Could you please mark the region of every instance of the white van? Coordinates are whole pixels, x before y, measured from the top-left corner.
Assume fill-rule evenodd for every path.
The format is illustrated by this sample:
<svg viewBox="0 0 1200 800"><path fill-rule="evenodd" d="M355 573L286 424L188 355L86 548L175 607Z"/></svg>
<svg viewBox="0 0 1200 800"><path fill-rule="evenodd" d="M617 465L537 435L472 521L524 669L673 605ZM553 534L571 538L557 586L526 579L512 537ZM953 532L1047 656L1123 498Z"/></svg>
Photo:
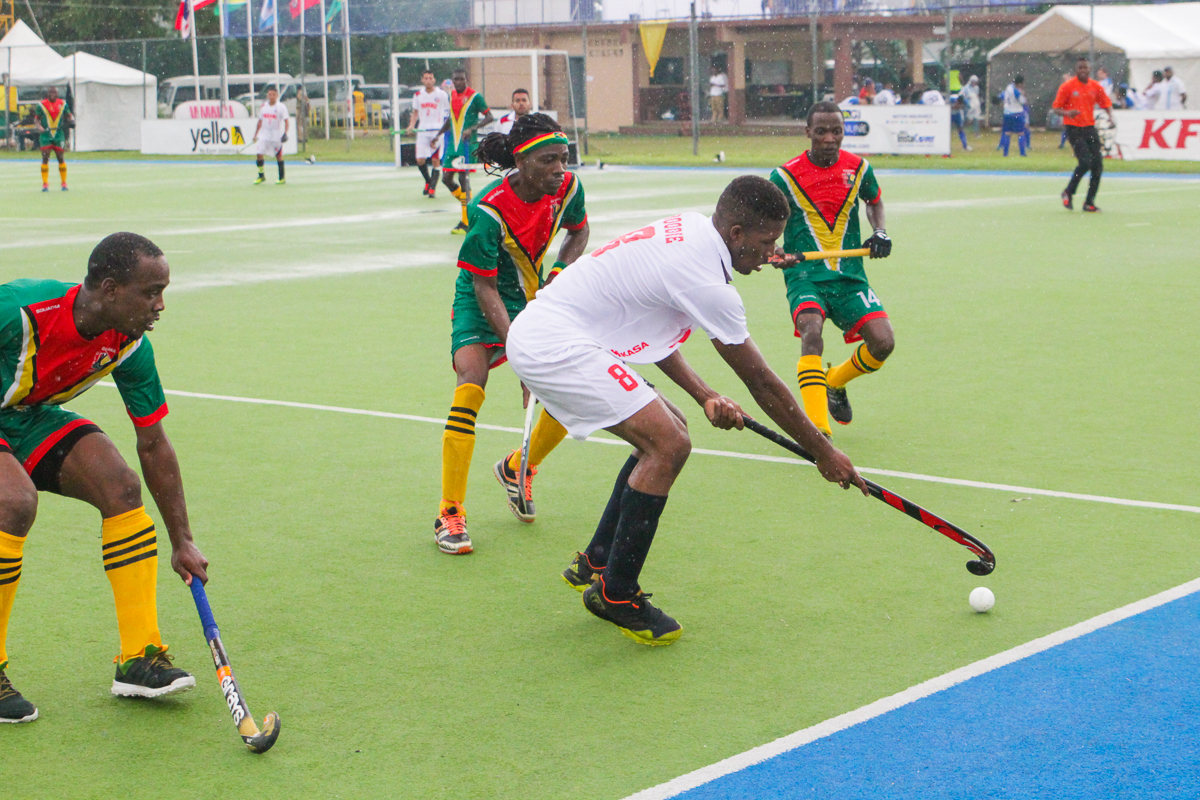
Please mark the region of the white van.
<svg viewBox="0 0 1200 800"><path fill-rule="evenodd" d="M196 78L192 74L165 79L159 83L158 106L158 117L171 117L175 108L184 102L197 99L195 95ZM290 87L295 83L295 79L287 73L255 73L253 77L255 93L265 98L266 86ZM227 78L230 101L249 98L251 76L247 74L227 74ZM199 81L202 100L220 100L220 75L200 75ZM294 89L289 110L294 113ZM248 108L251 114L256 114L258 108Z"/></svg>

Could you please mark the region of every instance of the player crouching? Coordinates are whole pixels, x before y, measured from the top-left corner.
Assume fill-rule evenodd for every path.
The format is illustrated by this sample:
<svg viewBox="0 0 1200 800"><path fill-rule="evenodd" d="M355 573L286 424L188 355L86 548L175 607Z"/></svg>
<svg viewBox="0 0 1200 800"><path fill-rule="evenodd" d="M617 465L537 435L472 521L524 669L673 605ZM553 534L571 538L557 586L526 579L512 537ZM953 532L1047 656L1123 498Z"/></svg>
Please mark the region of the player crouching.
<svg viewBox="0 0 1200 800"><path fill-rule="evenodd" d="M655 364L700 404L711 424L724 429L743 427L741 407L708 386L686 363L679 348L696 327L702 327L766 414L816 457L821 474L829 481L866 490L848 458L834 447L807 419L785 382L774 374L749 335L742 300L732 285L733 273L751 274L772 255L790 212L781 191L762 178L746 176L735 179L722 193L712 219L697 213L679 213L621 237L580 259L541 292L515 320L508 333L507 352L512 369L574 438L583 439L603 427L635 447L620 473L590 544L563 575L569 584L583 591L584 607L642 645L668 645L683 633L680 624L650 603L638 582L671 488L690 455L691 445L683 413L648 384L629 364Z"/></svg>
<svg viewBox="0 0 1200 800"><path fill-rule="evenodd" d="M100 555L114 595L120 642L112 694L124 696L156 697L194 687L195 678L172 664L160 635L156 613L157 528L143 506L140 482L108 437L96 425L61 406L109 375L113 378L136 429L138 455L147 486L165 520L172 545L172 567L185 581L206 580L207 561L192 541L177 457L161 423L168 410L147 336L163 309L163 292L169 281L169 268L161 250L143 236L119 232L104 239L89 256L87 278L81 286L48 280L19 280L0 286L0 471L0 722L28 722L37 718L39 711L14 688L5 673L9 661L5 646L8 621L23 568L23 548L37 511L39 490L86 501L102 514Z"/></svg>

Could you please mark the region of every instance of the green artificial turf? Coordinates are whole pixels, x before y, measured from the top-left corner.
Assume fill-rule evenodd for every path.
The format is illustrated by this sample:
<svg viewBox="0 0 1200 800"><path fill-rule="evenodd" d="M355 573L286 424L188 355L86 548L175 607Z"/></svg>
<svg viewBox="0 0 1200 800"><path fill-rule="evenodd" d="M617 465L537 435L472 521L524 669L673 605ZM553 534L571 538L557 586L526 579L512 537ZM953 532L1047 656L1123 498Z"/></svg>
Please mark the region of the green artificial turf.
<svg viewBox="0 0 1200 800"><path fill-rule="evenodd" d="M77 502L43 494L9 631L10 677L43 713L37 723L0 729L6 788L13 797L227 796L557 799L578 796L617 799L1195 577L1188 553L1197 532L1198 515L875 475L877 481L974 532L997 552L997 572L980 580L964 570L969 552L878 502L838 491L810 468L695 452L671 496L642 583L686 630L672 648L640 648L589 614L557 575L589 538L625 454L624 447L565 441L537 476L538 522L524 526L509 515L489 465L519 442L519 433L480 429L467 504L475 555L442 556L430 536L439 493L440 424L171 394L166 427L181 457L195 539L212 562L209 595L236 673L256 717L278 710L284 731L271 753L254 757L239 743L221 698L189 594L160 558L159 610L165 640L198 681L196 692L152 703L108 696L116 637L110 592L99 562L99 515ZM882 174L894 256L867 269L897 331L897 350L883 371L849 385L856 421L834 438L860 467L1195 506L1197 420L1191 343L1197 339L1200 181L1130 178L1105 180L1098 215L1067 214L1057 202L1063 177ZM287 187L253 186L251 165L80 162L72 166L70 193L39 193L36 163L0 163L0 199L6 209L0 276L81 279L90 247L112 230L141 231L163 247L173 268L166 312L151 337L167 389L443 418L454 390L448 348L457 209L451 198L422 199L415 173L361 165L290 167ZM709 210L733 171L584 170L594 246L674 210ZM798 352L779 275L738 277L754 337L780 375L791 378ZM663 387L689 413L696 448L773 456L786 454L751 433L714 431L679 390ZM134 464L133 435L115 390L99 386L71 404L106 429ZM480 423L520 428L518 383L505 366L493 372ZM752 401L701 335L684 352L710 383L753 410ZM993 588L998 604L987 616L971 613L966 596L976 584ZM827 359L840 362L851 350L827 327Z"/></svg>

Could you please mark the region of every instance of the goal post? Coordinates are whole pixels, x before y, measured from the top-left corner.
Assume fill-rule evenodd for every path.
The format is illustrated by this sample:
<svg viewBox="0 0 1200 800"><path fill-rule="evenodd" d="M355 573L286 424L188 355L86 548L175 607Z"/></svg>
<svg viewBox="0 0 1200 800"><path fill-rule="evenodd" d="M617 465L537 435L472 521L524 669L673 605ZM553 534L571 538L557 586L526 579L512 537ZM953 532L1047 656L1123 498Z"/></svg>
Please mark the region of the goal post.
<svg viewBox="0 0 1200 800"><path fill-rule="evenodd" d="M576 147L580 146L577 107L569 52L564 50L519 49L496 49L491 50L470 50L415 52L392 52L389 59L389 77L392 101L391 128L395 167L401 166L401 140L399 123L402 99L399 95L399 68L401 59L413 59L426 61L426 66L430 60L486 58L527 58L529 62L529 88L532 114L541 111L540 100L539 57L562 57L565 64L570 116Z"/></svg>

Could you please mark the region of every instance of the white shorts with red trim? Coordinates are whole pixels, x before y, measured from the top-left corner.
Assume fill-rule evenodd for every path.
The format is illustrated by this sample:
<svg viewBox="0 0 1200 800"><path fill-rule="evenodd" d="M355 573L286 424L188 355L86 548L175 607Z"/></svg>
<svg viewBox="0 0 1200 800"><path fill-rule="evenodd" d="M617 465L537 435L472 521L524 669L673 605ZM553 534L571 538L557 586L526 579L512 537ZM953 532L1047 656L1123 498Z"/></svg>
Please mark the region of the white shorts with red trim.
<svg viewBox="0 0 1200 800"><path fill-rule="evenodd" d="M267 155L278 156L281 152L283 148L283 142L277 139L273 140L264 138L258 138L256 145L256 154L262 156Z"/></svg>
<svg viewBox="0 0 1200 800"><path fill-rule="evenodd" d="M598 344L553 345L555 355L549 360L540 359L538 350L547 351L537 331L521 331L518 317L506 340L506 351L510 365L531 392L554 418L564 426L573 438L581 441L598 430L609 428L631 417L658 397L657 393L633 368Z"/></svg>
<svg viewBox="0 0 1200 800"><path fill-rule="evenodd" d="M419 159L426 159L440 156L444 137L436 130L418 130L416 133L416 140L415 157Z"/></svg>

